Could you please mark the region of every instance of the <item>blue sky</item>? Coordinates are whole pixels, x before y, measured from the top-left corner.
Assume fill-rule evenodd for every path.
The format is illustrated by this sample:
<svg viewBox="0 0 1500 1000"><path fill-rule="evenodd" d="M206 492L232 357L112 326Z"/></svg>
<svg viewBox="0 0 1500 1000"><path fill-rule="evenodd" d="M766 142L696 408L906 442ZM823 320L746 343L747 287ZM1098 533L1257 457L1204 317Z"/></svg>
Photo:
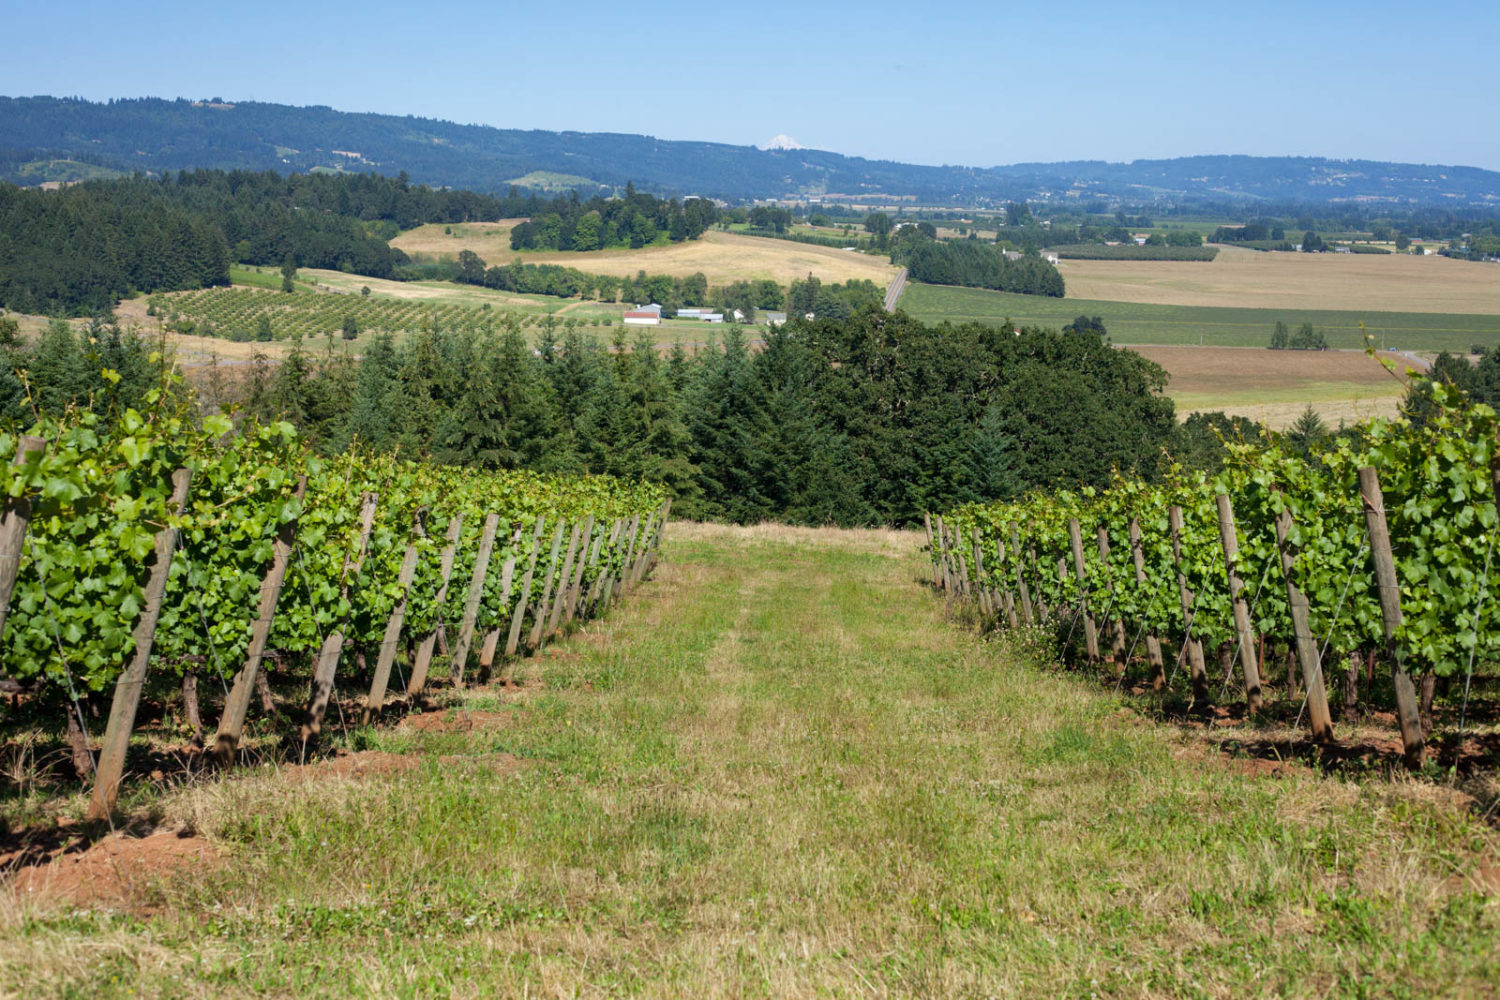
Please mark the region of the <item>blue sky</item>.
<svg viewBox="0 0 1500 1000"><path fill-rule="evenodd" d="M978 165L1064 159L1124 160L1208 153L1300 154L1500 167L1500 102L1494 95L1493 69L1500 54L1500 3L1273 2L870 3L567 3L326 3L235 5L76 2L61 6L5 0L4 24L14 40L0 66L0 94L221 97L415 115L505 127L632 132L756 145L781 132L820 149L909 162Z"/></svg>

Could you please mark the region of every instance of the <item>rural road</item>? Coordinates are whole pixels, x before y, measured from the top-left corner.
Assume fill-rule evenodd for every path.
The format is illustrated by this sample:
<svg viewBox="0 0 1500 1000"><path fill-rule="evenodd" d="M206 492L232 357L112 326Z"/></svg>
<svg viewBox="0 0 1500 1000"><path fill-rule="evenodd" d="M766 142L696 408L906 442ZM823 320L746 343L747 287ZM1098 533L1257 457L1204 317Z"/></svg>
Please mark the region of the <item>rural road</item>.
<svg viewBox="0 0 1500 1000"><path fill-rule="evenodd" d="M908 272L903 266L897 273L890 284L883 304L887 312L893 312L906 284Z"/></svg>

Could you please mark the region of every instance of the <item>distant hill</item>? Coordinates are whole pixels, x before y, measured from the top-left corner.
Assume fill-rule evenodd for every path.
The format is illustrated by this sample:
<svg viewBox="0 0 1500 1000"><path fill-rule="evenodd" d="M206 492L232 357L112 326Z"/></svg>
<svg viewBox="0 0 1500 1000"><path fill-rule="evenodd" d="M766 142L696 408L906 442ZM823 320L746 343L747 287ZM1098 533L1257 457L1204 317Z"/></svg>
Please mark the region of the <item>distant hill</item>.
<svg viewBox="0 0 1500 1000"><path fill-rule="evenodd" d="M1135 203L1201 201L1397 202L1410 205L1500 206L1500 173L1477 168L1294 157L1208 156L1115 163L1096 161L1021 164L986 168L916 165L869 160L819 150L660 140L642 135L499 129L427 119L250 102L131 99L101 103L49 97L0 98L0 178L22 184L201 167L320 171L374 171L391 175L404 171L415 181L487 192L502 191L516 180L555 190L563 184L617 189L629 181L652 192L732 199L847 196L875 199L911 198L925 204L984 205L1015 199L1123 199Z"/></svg>

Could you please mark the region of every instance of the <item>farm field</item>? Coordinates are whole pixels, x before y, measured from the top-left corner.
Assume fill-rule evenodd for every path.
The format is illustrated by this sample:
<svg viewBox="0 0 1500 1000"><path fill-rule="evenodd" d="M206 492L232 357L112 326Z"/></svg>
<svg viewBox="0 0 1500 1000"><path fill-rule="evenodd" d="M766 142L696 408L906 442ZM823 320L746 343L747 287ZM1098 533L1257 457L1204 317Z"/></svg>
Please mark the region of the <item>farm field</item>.
<svg viewBox="0 0 1500 1000"><path fill-rule="evenodd" d="M1175 402L1180 417L1196 411L1219 411L1248 417L1279 430L1291 425L1310 403L1332 427L1378 416L1394 416L1405 389L1405 380L1392 374L1362 351L1340 350L1320 352L1274 351L1252 348L1140 345L1132 348L1170 372L1169 394ZM1407 360L1401 356L1382 354L1404 373Z"/></svg>
<svg viewBox="0 0 1500 1000"><path fill-rule="evenodd" d="M658 576L608 618L520 667L520 688L468 689L428 724L342 733L349 755L322 765L164 789L148 807L158 829L197 831L138 880L105 862L65 900L41 890L1 908L0 991L37 996L406 995L868 996L1488 995L1497 980L1494 835L1449 789L1423 782L1334 781L1295 764L1270 768L1212 753L1204 741L1122 709L1122 699L1028 665L947 621L942 600L920 589L929 569L915 533L674 525L669 526Z"/></svg>
<svg viewBox="0 0 1500 1000"><path fill-rule="evenodd" d="M437 324L443 329L498 329L507 315L521 322L523 333L534 343L541 338L550 316L561 338L565 324L575 320L585 334L607 342L620 331L625 305L503 292L441 282L396 282L306 268L299 273L298 293L290 295L252 285L145 296L122 303L116 314L151 336L163 332L162 319L173 314L208 326L221 336L205 336L169 331L164 334L184 366L193 367L219 360L235 362L263 353L275 357L287 352L298 335L333 351L359 353L374 333L390 333L399 339ZM624 329L632 343L642 330L660 347L667 348L679 341L691 348L723 335L724 327L691 320L669 320L656 327ZM229 340L229 332L252 329L263 311L270 317L276 339L269 343ZM347 342L337 334L345 314L354 318L361 333ZM147 313L153 299L162 314L154 317ZM359 293L365 286L372 290L368 298Z"/></svg>
<svg viewBox="0 0 1500 1000"><path fill-rule="evenodd" d="M700 240L662 246L583 252L511 251L508 233L514 221L455 225L451 236L443 234L444 225L432 224L410 230L390 242L404 252L456 257L462 249L472 249L489 264L506 263L518 256L527 263L550 263L569 266L588 273L633 277L638 271L682 277L702 272L713 286L741 280L773 279L783 284L814 274L827 283L866 278L884 286L898 270L885 259L839 249L709 230Z"/></svg>
<svg viewBox="0 0 1500 1000"><path fill-rule="evenodd" d="M1261 308L1273 303L1277 308L1309 310L1364 310L1407 313L1500 314L1500 267L1433 256L1269 253L1224 246L1212 262L1062 261L1058 266L1066 281L1068 296L1078 299L1202 307Z"/></svg>
<svg viewBox="0 0 1500 1000"><path fill-rule="evenodd" d="M1495 315L1290 308L1254 308L1174 305L1021 295L980 289L909 283L898 306L924 322L978 322L997 325L1007 318L1017 323L1061 327L1080 314L1101 316L1115 343L1265 347L1278 319L1293 329L1308 322L1324 333L1331 348L1363 348L1359 325L1361 321L1379 346L1410 351L1467 351L1473 343L1500 344L1500 308ZM1493 274L1500 284L1500 271L1483 272L1483 265L1448 261L1481 272ZM1169 262L1124 265L1143 268L1171 266ZM1206 268L1214 264L1194 263L1180 266ZM1114 262L1071 262L1081 264Z"/></svg>

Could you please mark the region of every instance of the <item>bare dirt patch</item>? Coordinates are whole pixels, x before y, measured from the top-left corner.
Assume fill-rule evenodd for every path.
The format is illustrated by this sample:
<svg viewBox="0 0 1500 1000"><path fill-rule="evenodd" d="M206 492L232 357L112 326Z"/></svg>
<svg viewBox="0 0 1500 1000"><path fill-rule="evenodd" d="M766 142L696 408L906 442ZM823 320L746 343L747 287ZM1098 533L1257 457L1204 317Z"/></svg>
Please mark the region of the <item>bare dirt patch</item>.
<svg viewBox="0 0 1500 1000"><path fill-rule="evenodd" d="M0 858L0 865L8 867L19 861L27 866L18 869L10 884L18 900L89 907L111 907L140 909L147 892L154 886L188 869L199 870L218 864L223 853L213 845L185 830L156 830L145 836L114 834L91 844L82 834L43 857L17 857L16 852Z"/></svg>
<svg viewBox="0 0 1500 1000"><path fill-rule="evenodd" d="M516 716L514 712L464 711L459 708L436 712L428 712L407 716L398 727L423 732L464 732L504 728L514 724Z"/></svg>
<svg viewBox="0 0 1500 1000"><path fill-rule="evenodd" d="M1167 391L1183 414L1218 410L1248 417L1278 429L1290 425L1309 404L1331 425L1350 423L1376 416L1394 416L1406 387L1405 371L1410 362L1406 357L1386 351L1378 356L1395 362L1397 376L1360 350L1309 351L1272 351L1260 348L1141 345L1130 348L1167 369L1170 379Z"/></svg>
<svg viewBox="0 0 1500 1000"><path fill-rule="evenodd" d="M1270 253L1224 247L1213 262L1093 261L1063 260L1060 265L1069 298L1195 306L1400 312L1489 314L1500 313L1500 267L1433 256Z"/></svg>

